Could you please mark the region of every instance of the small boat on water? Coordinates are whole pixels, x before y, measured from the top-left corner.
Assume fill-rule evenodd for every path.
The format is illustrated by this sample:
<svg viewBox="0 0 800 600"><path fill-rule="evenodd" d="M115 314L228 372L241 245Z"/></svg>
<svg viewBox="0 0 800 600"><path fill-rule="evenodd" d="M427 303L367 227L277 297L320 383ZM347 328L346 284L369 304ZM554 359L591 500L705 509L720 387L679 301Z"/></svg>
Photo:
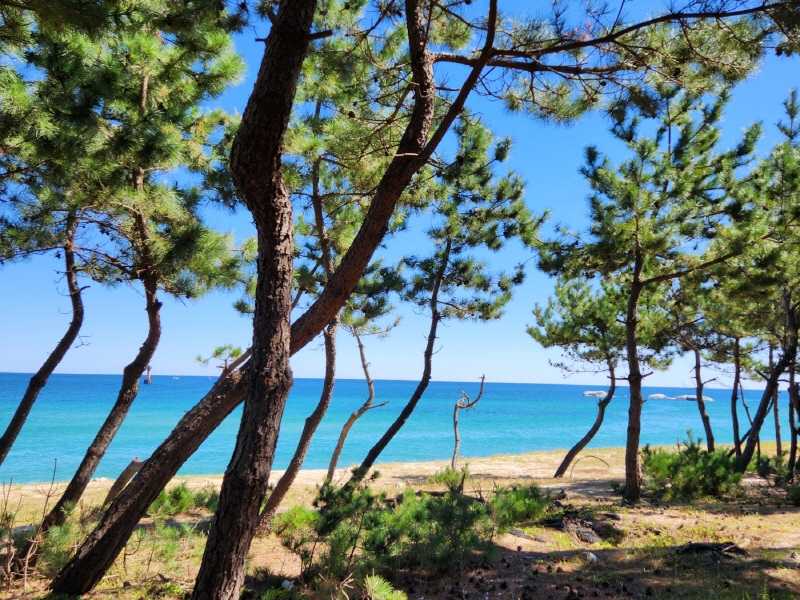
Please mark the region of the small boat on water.
<svg viewBox="0 0 800 600"><path fill-rule="evenodd" d="M584 391L582 395L584 396L591 397L605 397L607 394L607 392L597 390L599 391Z"/></svg>
<svg viewBox="0 0 800 600"><path fill-rule="evenodd" d="M177 376L173 376L173 379L177 380L180 378Z"/></svg>
<svg viewBox="0 0 800 600"><path fill-rule="evenodd" d="M675 399L682 400L697 400L697 396L695 395L680 395L675 398ZM715 401L711 398L707 396L701 396L704 401L712 402Z"/></svg>

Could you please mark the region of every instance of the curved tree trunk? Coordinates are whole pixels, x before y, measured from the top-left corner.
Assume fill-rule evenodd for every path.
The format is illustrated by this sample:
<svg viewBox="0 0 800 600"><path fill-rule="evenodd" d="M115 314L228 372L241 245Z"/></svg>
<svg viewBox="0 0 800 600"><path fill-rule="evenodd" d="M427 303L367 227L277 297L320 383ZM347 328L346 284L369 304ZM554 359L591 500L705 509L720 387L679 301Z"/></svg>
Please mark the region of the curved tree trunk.
<svg viewBox="0 0 800 600"><path fill-rule="evenodd" d="M714 437L709 417L706 410L705 403L703 398L704 384L702 380L702 374L701 353L699 349L694 348L695 364L696 396L696 400L701 418L704 427L707 443L707 450L709 453L714 452L715 446L714 441Z"/></svg>
<svg viewBox="0 0 800 600"><path fill-rule="evenodd" d="M734 446L734 450L737 457L741 455L742 450L741 446L742 442L740 435L740 430L737 407L738 399L738 389L740 384L741 378L740 338L736 337L734 343L734 377L731 400L731 410Z"/></svg>
<svg viewBox="0 0 800 600"><path fill-rule="evenodd" d="M424 365L422 377L410 399L396 419L383 435L370 450L360 466L354 470L352 476L345 487L352 487L359 483L366 475L382 452L407 421L424 393L431 379L432 367L432 358L438 325L441 319L438 309L438 297L440 288L449 260L452 240L448 240L443 259L435 281L429 305L431 310L431 324L424 354Z"/></svg>
<svg viewBox="0 0 800 600"><path fill-rule="evenodd" d="M72 320L67 330L53 351L30 380L27 388L13 416L0 440L0 466L3 463L20 432L40 392L46 384L50 376L61 361L77 338L84 319L84 309L81 295L82 289L78 286L74 247L74 239L77 227L76 215L71 212L66 216L65 231L65 239L63 247L65 264L65 274L72 310Z"/></svg>
<svg viewBox="0 0 800 600"><path fill-rule="evenodd" d="M598 413L595 422L587 433L567 454L555 473L553 478L559 478L563 476L570 465L580 452L588 445L599 430L603 422L605 410L612 399L615 392L616 384L615 370L613 361L608 360L608 365L610 381L609 389L605 397L598 402Z"/></svg>
<svg viewBox="0 0 800 600"><path fill-rule="evenodd" d="M161 335L160 312L161 304L157 298L157 289L156 280L154 275L144 282L148 321L148 333L134 360L124 368L122 382L116 401L110 412L86 453L76 472L61 497L44 519L40 528L40 534L44 534L52 527L63 525L67 517L66 507L75 505L81 497L129 410L138 393L140 379L156 350Z"/></svg>
<svg viewBox="0 0 800 600"><path fill-rule="evenodd" d="M355 422L369 410L386 405L386 402L375 406L373 404L375 397L374 383L369 372L369 365L366 359L364 347L359 332L353 329L353 334L358 344L362 367L366 379L368 390L368 397L359 409L353 412L349 417L342 429L330 461L326 477L329 482L333 480L336 468L347 437Z"/></svg>
<svg viewBox="0 0 800 600"><path fill-rule="evenodd" d="M797 352L798 340L798 328L795 308L792 304L789 292L785 290L782 293L782 302L786 320L787 336L787 341L782 354L771 370L766 382L765 389L758 407L754 416L749 439L736 465L737 471L743 473L751 461L760 437L760 431L768 412L774 392L778 385L780 376L794 363Z"/></svg>
<svg viewBox="0 0 800 600"><path fill-rule="evenodd" d="M278 481L259 517L259 526L262 530L268 528L270 522L274 517L278 508L294 481L301 468L309 446L314 435L330 404L334 387L336 362L336 332L338 324L335 320L324 330L324 340L326 355L326 368L322 392L318 404L306 421L294 454L285 472Z"/></svg>

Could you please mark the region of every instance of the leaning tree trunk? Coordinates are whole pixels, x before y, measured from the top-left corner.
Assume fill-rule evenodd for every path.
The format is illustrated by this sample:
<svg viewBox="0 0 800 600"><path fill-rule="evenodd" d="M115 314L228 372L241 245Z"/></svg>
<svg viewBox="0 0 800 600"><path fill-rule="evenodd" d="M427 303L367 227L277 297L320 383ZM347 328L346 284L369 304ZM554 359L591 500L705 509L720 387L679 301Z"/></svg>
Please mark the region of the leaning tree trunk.
<svg viewBox="0 0 800 600"><path fill-rule="evenodd" d="M243 371L238 369L249 357L249 350L233 364L228 375L217 380L201 402L187 412L167 438L146 461L135 480L124 489L103 515L100 522L49 585L54 594L77 595L85 594L98 584L123 549L131 534L154 500L184 463L216 428L241 402L244 397L244 384Z"/></svg>
<svg viewBox="0 0 800 600"><path fill-rule="evenodd" d="M66 507L75 505L81 497L127 414L138 393L140 379L156 350L161 335L160 312L161 304L157 298L157 288L155 276L150 276L144 283L148 321L148 333L134 360L124 368L122 382L116 401L105 421L86 453L79 467L59 500L43 520L40 529L40 535L45 534L52 527L63 525L67 517Z"/></svg>
<svg viewBox="0 0 800 600"><path fill-rule="evenodd" d="M357 343L359 350L362 365L362 369L365 375L368 389L368 397L359 409L353 412L349 417L342 429L330 461L326 477L327 481L333 481L336 468L347 437L355 422L369 410L383 406L388 403L386 402L373 406L375 395L374 383L369 371L369 365L366 359L364 347L359 334L356 330L352 330Z"/></svg>
<svg viewBox="0 0 800 600"><path fill-rule="evenodd" d="M75 213L70 213L66 216L65 231L65 240L63 246L65 265L65 274L72 310L72 320L67 330L55 348L31 379L20 403L0 440L0 466L3 463L20 432L40 392L46 384L50 376L58 365L77 338L84 319L84 310L81 294L82 290L78 284L75 261L74 240L77 226Z"/></svg>
<svg viewBox="0 0 800 600"><path fill-rule="evenodd" d="M734 377L731 400L731 410L734 446L734 450L737 457L741 455L742 451L742 440L740 436L740 430L737 407L738 401L738 390L741 379L740 339L737 337L734 342Z"/></svg>
<svg viewBox="0 0 800 600"><path fill-rule="evenodd" d="M773 409L775 427L776 443L776 456L781 458L782 454L781 431L780 426L778 400L779 402L779 385L776 385L773 393L771 402ZM769 350L769 364L771 370L774 365L774 348L770 343Z"/></svg>
<svg viewBox="0 0 800 600"><path fill-rule="evenodd" d="M438 297L441 285L449 260L453 240L448 239L439 270L437 274L429 305L431 310L431 324L424 355L424 365L422 377L410 399L399 415L379 440L370 450L360 466L354 470L352 476L345 486L351 488L359 483L366 475L382 452L407 421L424 393L431 379L432 367L432 359L437 329L441 318L438 308Z"/></svg>
<svg viewBox="0 0 800 600"><path fill-rule="evenodd" d="M567 454L555 473L553 478L559 478L563 476L570 465L580 452L588 445L599 430L603 422L605 410L612 399L615 392L616 384L615 369L613 361L609 359L607 362L610 380L609 390L604 398L598 402L598 412L595 422L585 436L577 443L573 447Z"/></svg>
<svg viewBox="0 0 800 600"><path fill-rule="evenodd" d="M278 508L294 481L301 468L312 439L330 404L334 388L336 361L336 331L338 324L335 320L324 330L324 340L326 356L326 368L323 385L323 389L318 404L306 421L294 454L285 472L278 481L259 517L259 528L263 530L267 529Z"/></svg>
<svg viewBox="0 0 800 600"><path fill-rule="evenodd" d="M786 345L783 349L783 353L770 371L762 397L753 419L750 436L744 449L736 464L737 471L743 473L751 461L760 437L760 432L768 411L775 390L779 384L779 378L794 362L797 353L798 339L798 329L795 308L791 303L791 299L789 294L785 289L782 293L782 302L786 319L788 335Z"/></svg>
<svg viewBox="0 0 800 600"><path fill-rule="evenodd" d="M695 360L696 399L696 400L706 436L707 444L707 450L709 453L714 452L715 445L713 433L709 417L706 410L705 403L703 398L704 386L702 379L702 373L701 354L698 348L693 349Z"/></svg>

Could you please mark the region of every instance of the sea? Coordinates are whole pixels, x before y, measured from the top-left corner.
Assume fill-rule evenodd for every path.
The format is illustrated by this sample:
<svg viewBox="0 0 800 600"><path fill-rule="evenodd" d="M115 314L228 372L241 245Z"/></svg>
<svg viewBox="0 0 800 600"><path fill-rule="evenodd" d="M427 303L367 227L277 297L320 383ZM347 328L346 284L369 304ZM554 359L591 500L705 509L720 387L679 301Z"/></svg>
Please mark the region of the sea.
<svg viewBox="0 0 800 600"><path fill-rule="evenodd" d="M523 384L486 382L482 398L473 409L459 412L461 455L466 458L569 448L585 434L596 418L597 398L582 396L584 391L604 388L560 384ZM0 468L0 483L27 483L69 480L114 402L122 376L54 374L43 389L17 441ZM94 476L115 478L135 456L145 460L183 416L210 388L214 381L204 376L153 376L153 385L142 385L131 410ZM474 399L478 391L478 382L431 382L412 416L382 454L379 462L443 460L452 457L454 442L452 414L462 389ZM414 381L377 380L375 403L389 403L366 413L351 430L338 466L357 465L402 409L418 384ZM363 380L337 379L333 399L306 455L304 469L326 469L344 421L364 402L368 391ZM696 401L648 400L643 407L641 444L673 445L691 430L696 438L704 436ZM274 468L283 469L289 463L305 420L319 401L322 379L296 379L283 416ZM241 416L241 406L225 420L178 472L183 475L216 475L224 473L232 453ZM619 447L625 444L629 388L618 387L602 427L589 447ZM706 389L704 394L715 400L706 404L717 443L732 443L729 389ZM32 375L0 372L0 428L5 429ZM783 439L789 439L788 395L782 391L779 405ZM646 387L643 393L673 396L695 393L688 388ZM769 416L762 432L761 440L775 440L774 420ZM761 396L759 390L746 390L745 399L753 413ZM739 403L741 430L746 430L749 422Z"/></svg>

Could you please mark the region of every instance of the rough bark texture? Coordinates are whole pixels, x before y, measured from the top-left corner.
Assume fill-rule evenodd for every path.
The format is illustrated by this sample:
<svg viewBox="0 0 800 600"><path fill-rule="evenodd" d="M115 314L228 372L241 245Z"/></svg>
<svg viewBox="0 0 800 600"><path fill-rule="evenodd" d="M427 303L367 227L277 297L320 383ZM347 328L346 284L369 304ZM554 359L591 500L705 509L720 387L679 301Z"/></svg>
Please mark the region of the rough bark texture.
<svg viewBox="0 0 800 600"><path fill-rule="evenodd" d="M779 384L779 378L794 361L797 353L798 339L798 329L795 308L788 293L784 291L782 295L782 302L786 319L787 341L782 353L778 360L770 371L762 397L757 410L752 419L751 433L743 451L737 462L736 467L739 472L744 472L752 459L759 441L761 428L767 415L774 391Z"/></svg>
<svg viewBox="0 0 800 600"><path fill-rule="evenodd" d="M77 504L129 410L138 393L140 378L153 357L161 335L160 312L161 304L157 298L156 276L150 276L144 282L148 322L148 333L134 360L124 368L122 382L116 402L87 451L76 472L59 500L43 520L40 529L41 534L46 533L51 527L63 525L67 517L65 507Z"/></svg>
<svg viewBox="0 0 800 600"><path fill-rule="evenodd" d="M46 384L50 376L58 365L77 338L84 319L84 310L81 294L81 289L78 284L74 250L74 238L77 225L75 215L71 213L66 216L65 233L65 241L63 247L65 266L65 274L72 310L72 320L67 330L52 352L30 380L27 388L13 416L0 440L0 466L3 463L20 432L40 392Z"/></svg>
<svg viewBox="0 0 800 600"><path fill-rule="evenodd" d="M608 364L610 383L608 391L605 397L598 402L598 413L595 422L587 433L567 454L555 473L553 478L559 478L563 476L570 465L581 451L588 445L599 430L603 422L605 410L612 399L615 392L616 384L615 370L613 361L609 359Z"/></svg>
<svg viewBox="0 0 800 600"><path fill-rule="evenodd" d="M224 477L218 507L211 528L192 596L194 600L238 600L245 573L247 556L258 522L260 505L266 492L282 415L293 382L289 363L291 334L290 326L293 248L293 221L291 200L283 180L281 154L302 66L307 50L316 4L315 0L297 0L281 2L268 38L256 85L245 110L231 153L231 170L237 190L251 213L257 230L258 250L252 353L247 374L243 414L233 456Z"/></svg>
<svg viewBox="0 0 800 600"><path fill-rule="evenodd" d="M708 416L703 398L704 384L702 378L702 373L701 352L697 347L693 349L695 360L696 400L705 432L708 452L714 452L715 447L713 431L711 425L709 416Z"/></svg>
<svg viewBox="0 0 800 600"><path fill-rule="evenodd" d="M349 417L342 429L330 461L326 477L329 482L333 480L336 468L347 437L355 422L369 410L385 405L386 402L377 405L373 405L375 397L374 382L370 374L363 344L357 331L352 331L357 342L361 359L362 369L365 375L368 391L368 397L359 409L353 412Z"/></svg>
<svg viewBox="0 0 800 600"><path fill-rule="evenodd" d="M233 370L228 376L218 380L202 401L184 415L172 432L145 463L133 484L125 488L104 514L99 524L89 535L70 560L57 575L49 587L56 594L80 595L88 592L97 584L122 550L135 527L159 493L169 482L180 467L187 459L244 398L244 381L240 370ZM235 369L250 356L246 352L232 368Z"/></svg>
<svg viewBox="0 0 800 600"><path fill-rule="evenodd" d="M259 529L263 531L269 527L269 523L273 519L280 504L285 497L301 468L313 437L330 404L334 387L336 363L336 332L338 324L335 319L324 331L324 340L326 355L326 368L323 385L323 389L318 404L306 420L295 452L285 472L278 481L259 517Z"/></svg>
<svg viewBox="0 0 800 600"><path fill-rule="evenodd" d="M737 457L741 455L742 450L741 446L742 442L740 435L740 430L737 407L738 399L738 389L740 384L741 376L740 339L736 338L734 342L734 379L732 388L731 403L731 410L734 445L734 450Z"/></svg>
<svg viewBox="0 0 800 600"><path fill-rule="evenodd" d="M638 454L641 430L641 418L643 402L642 389L642 376L639 363L637 331L638 319L638 303L642 291L641 276L643 265L641 250L637 245L634 258L634 267L626 314L626 346L629 369L628 377L630 394L630 401L626 443L625 464L625 487L623 496L626 501L634 503L639 501L641 496L641 480Z"/></svg>

